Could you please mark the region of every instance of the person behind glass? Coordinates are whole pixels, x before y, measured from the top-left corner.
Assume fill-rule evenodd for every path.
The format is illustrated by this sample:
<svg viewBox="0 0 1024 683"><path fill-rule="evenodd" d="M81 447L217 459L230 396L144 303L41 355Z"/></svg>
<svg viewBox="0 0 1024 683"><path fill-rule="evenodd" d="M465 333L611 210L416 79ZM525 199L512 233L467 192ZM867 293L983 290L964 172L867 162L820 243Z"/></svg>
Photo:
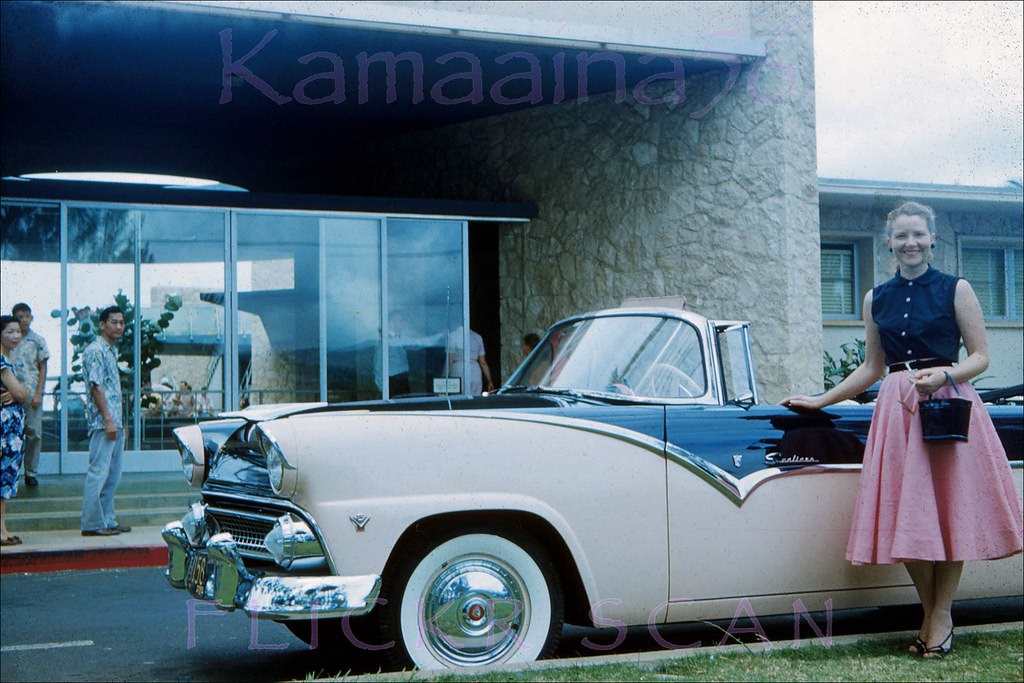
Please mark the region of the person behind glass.
<svg viewBox="0 0 1024 683"><path fill-rule="evenodd" d="M26 303L16 303L12 309L12 314L20 322L23 338L14 351L13 361L17 378L30 393L30 400L25 406L25 451L24 462L25 484L31 487L38 486L38 466L41 448L42 424L42 400L46 382L49 353L45 339L31 328L31 324L34 320L31 309Z"/></svg>
<svg viewBox="0 0 1024 683"><path fill-rule="evenodd" d="M10 358L22 338L21 327L16 317L0 315L0 381L2 385L0 392L0 546L18 545L23 541L17 536L10 534L6 526L6 502L17 494L18 476L24 456L24 404L30 401L30 393L16 377Z"/></svg>
<svg viewBox="0 0 1024 683"><path fill-rule="evenodd" d="M899 266L895 276L866 293L863 304L866 345L864 362L837 386L818 396L790 396L781 402L794 409L817 410L863 392L889 369L880 389L870 425L846 556L855 565L903 563L917 591L924 612L919 634L909 651L927 658L941 657L951 650L954 633L951 609L965 561L1008 557L1022 551L1021 511L1007 457L986 409L969 381L989 367L988 350L981 307L971 285L964 279L942 273L929 265L936 238L934 212L922 204L906 201L888 215L885 239ZM919 398L955 396L957 392L972 402L969 442L924 442L917 406ZM961 337L968 354L956 363Z"/></svg>
<svg viewBox="0 0 1024 683"><path fill-rule="evenodd" d="M540 339L538 335L534 333L527 333L523 338L521 347L522 355L522 360L525 360L539 343Z"/></svg>
<svg viewBox="0 0 1024 683"><path fill-rule="evenodd" d="M87 346L83 354L83 370L88 391L86 405L86 422L90 434L89 465L85 479L80 527L83 536L108 536L129 532L132 528L116 523L114 508L114 496L120 480L125 436L123 425L122 394L116 347L125 330L124 314L116 305L102 310L99 315L100 336Z"/></svg>
<svg viewBox="0 0 1024 683"><path fill-rule="evenodd" d="M196 414L196 403L195 394L191 385L186 381L182 380L179 384L179 390L177 399L179 412L181 416L192 417Z"/></svg>
<svg viewBox="0 0 1024 683"><path fill-rule="evenodd" d="M469 391L471 395L479 396L485 391L492 392L494 388L489 365L486 359L484 344L481 335L471 329L469 344L469 370L470 374ZM461 378L463 367L462 342L463 329L460 325L449 337L449 373L451 377Z"/></svg>

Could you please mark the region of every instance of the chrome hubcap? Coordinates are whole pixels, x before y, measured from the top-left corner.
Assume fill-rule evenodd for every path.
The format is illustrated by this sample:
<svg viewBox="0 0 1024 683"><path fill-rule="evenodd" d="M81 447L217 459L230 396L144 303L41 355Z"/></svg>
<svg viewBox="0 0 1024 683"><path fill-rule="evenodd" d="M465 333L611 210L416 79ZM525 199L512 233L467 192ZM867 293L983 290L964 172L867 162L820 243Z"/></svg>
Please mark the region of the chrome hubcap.
<svg viewBox="0 0 1024 683"><path fill-rule="evenodd" d="M491 558L468 558L457 560L444 566L427 587L423 599L420 628L427 646L437 658L462 666L479 666L499 661L512 651L529 620L529 603L520 577L511 567Z"/></svg>

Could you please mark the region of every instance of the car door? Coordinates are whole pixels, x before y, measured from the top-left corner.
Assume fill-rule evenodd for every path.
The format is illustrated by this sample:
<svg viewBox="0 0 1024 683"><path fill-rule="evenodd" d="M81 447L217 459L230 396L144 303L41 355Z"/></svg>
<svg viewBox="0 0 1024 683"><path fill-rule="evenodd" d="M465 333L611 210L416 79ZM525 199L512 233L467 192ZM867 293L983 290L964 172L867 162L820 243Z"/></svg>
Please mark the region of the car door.
<svg viewBox="0 0 1024 683"><path fill-rule="evenodd" d="M800 416L780 406L668 406L666 414L670 576L669 621L732 617L741 607L765 614L787 612L801 605L812 611L884 600L878 591L895 596L909 591L909 581L901 566L853 567L845 559L845 549L860 470L866 424L870 418L870 407L837 420L824 416Z"/></svg>

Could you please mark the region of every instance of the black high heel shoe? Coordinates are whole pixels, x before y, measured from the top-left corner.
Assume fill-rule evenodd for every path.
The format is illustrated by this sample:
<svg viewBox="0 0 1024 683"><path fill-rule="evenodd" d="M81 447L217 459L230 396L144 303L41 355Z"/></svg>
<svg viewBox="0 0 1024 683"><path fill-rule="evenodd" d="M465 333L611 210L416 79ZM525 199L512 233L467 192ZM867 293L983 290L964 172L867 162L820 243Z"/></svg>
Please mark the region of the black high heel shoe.
<svg viewBox="0 0 1024 683"><path fill-rule="evenodd" d="M925 647L921 657L927 659L934 659L941 658L949 654L952 650L952 639L954 635L954 630L952 627L948 634L939 645L932 647Z"/></svg>
<svg viewBox="0 0 1024 683"><path fill-rule="evenodd" d="M912 644L908 646L908 652L915 655L923 655L927 648L926 643L918 636Z"/></svg>

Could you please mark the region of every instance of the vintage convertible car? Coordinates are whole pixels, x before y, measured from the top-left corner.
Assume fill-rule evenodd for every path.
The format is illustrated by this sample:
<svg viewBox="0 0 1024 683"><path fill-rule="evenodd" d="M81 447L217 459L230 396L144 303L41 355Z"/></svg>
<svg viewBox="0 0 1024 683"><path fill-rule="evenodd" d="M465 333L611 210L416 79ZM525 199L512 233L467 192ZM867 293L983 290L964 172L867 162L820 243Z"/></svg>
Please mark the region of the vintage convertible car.
<svg viewBox="0 0 1024 683"><path fill-rule="evenodd" d="M334 405L265 406L176 431L186 478L203 493L180 522L169 523L162 533L169 548L168 581L220 607L283 622L301 638L384 650L398 666L458 668L534 660L552 654L565 623L613 627L789 613L912 603L917 600L902 566L852 567L843 557L871 405L837 405L826 413L798 414L780 406L759 404L746 323L711 321L693 313L665 308L621 308L572 317L553 326L533 353L497 393L476 399L439 397ZM969 563L959 595L963 599L1024 594L1021 555L1000 561ZM1021 491L1024 449L1024 407L990 405Z"/></svg>

